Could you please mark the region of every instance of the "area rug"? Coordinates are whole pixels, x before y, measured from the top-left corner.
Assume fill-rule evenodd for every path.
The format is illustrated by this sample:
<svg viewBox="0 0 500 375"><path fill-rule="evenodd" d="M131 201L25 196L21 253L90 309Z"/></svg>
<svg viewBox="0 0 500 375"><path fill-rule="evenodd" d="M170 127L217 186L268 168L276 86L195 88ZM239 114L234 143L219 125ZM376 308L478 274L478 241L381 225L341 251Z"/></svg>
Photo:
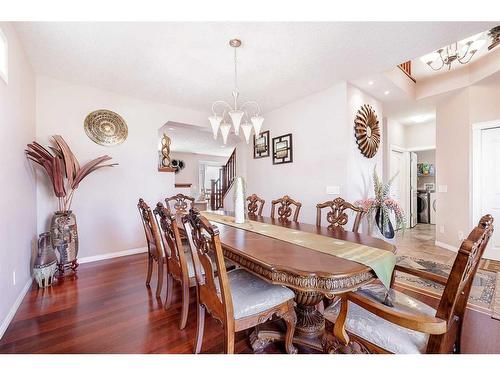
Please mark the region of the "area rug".
<svg viewBox="0 0 500 375"><path fill-rule="evenodd" d="M481 269L479 269L473 281L468 303L468 308L488 314L493 318L500 320L500 278L497 272ZM398 285L425 295L439 298L444 290L444 286L434 282L400 272L396 272L395 282ZM397 256L397 264L411 268L419 269L434 273L443 276L448 277L451 270L451 266L436 262L413 257L403 256Z"/></svg>
<svg viewBox="0 0 500 375"><path fill-rule="evenodd" d="M485 259L483 261L482 259L479 267L482 269L484 269L490 271L500 272L500 261Z"/></svg>

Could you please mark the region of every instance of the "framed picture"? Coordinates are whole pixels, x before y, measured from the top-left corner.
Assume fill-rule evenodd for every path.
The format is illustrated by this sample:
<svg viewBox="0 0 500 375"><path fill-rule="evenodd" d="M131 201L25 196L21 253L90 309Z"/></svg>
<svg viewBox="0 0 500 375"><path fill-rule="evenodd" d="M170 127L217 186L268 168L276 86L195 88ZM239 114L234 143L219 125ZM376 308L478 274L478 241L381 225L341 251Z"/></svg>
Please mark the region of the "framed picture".
<svg viewBox="0 0 500 375"><path fill-rule="evenodd" d="M254 134L254 159L268 157L270 156L269 143L270 132L268 131L264 131L266 132L261 132L257 138Z"/></svg>
<svg viewBox="0 0 500 375"><path fill-rule="evenodd" d="M273 164L280 164L289 163L293 162L293 154L292 137L292 133L286 134L281 136L272 138Z"/></svg>

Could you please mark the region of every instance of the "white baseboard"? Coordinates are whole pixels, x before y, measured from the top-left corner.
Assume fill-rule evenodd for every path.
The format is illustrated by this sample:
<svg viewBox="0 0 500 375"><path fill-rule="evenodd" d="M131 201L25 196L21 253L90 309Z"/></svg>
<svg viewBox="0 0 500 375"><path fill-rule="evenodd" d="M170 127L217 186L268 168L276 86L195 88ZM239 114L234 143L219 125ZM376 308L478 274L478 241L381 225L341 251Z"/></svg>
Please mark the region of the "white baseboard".
<svg viewBox="0 0 500 375"><path fill-rule="evenodd" d="M30 276L30 278L22 289L14 303L10 309L7 315L3 321L0 326L0 339L2 338L5 332L10 324L16 313L23 299L30 287L32 283L33 280Z"/></svg>
<svg viewBox="0 0 500 375"><path fill-rule="evenodd" d="M455 252L459 251L457 250L459 249L455 246L450 245L439 241L435 241L435 245L442 248Z"/></svg>
<svg viewBox="0 0 500 375"><path fill-rule="evenodd" d="M136 248L127 250L99 255L80 258L78 258L78 263L81 264L93 262L108 259L125 256L137 254L147 252L147 247L143 247L139 248Z"/></svg>

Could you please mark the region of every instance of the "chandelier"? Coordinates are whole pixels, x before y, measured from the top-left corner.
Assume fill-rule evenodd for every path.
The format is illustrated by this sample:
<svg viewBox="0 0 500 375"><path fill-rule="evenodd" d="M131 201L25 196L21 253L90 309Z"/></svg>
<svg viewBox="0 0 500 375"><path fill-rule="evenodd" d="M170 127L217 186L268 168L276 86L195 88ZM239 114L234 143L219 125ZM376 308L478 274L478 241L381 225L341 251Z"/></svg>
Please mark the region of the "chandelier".
<svg viewBox="0 0 500 375"><path fill-rule="evenodd" d="M429 55L423 57L422 61L428 65L433 71L438 71L446 67L449 71L453 63L457 62L463 65L469 63L474 55L485 42L483 39L469 39L456 42L444 47Z"/></svg>
<svg viewBox="0 0 500 375"><path fill-rule="evenodd" d="M248 101L238 106L238 101L239 93L237 75L237 50L241 45L241 40L237 39L231 39L229 44L234 50L234 88L232 92L233 100L232 105L222 100L215 101L212 105L212 116L208 116L213 133L214 139L217 139L218 131L220 130L224 144L226 144L232 126L234 130L234 134L238 136L241 128L247 144L249 143L251 133L253 128L256 135L260 134L260 130L264 119L261 115L261 110L259 104L254 101Z"/></svg>

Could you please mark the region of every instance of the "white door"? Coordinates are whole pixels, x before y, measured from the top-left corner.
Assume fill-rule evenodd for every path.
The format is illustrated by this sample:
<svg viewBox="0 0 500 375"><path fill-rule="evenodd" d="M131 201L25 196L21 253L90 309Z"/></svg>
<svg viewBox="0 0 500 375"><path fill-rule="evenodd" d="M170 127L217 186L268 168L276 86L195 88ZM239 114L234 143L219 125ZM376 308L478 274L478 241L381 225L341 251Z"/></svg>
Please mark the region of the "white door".
<svg viewBox="0 0 500 375"><path fill-rule="evenodd" d="M411 152L410 155L410 216L409 226L412 228L417 224L417 216L418 212L417 205L417 199L418 201L417 195L418 191L417 190L417 163L418 161L416 152Z"/></svg>
<svg viewBox="0 0 500 375"><path fill-rule="evenodd" d="M405 213L407 224L409 221L409 212L408 208L409 204L408 194L409 180L407 176L407 167L408 163L407 156L407 152L396 149L391 149L390 174L389 178L392 178L395 174L399 172L398 176L396 178L393 182L391 188L391 197L399 202L402 208Z"/></svg>
<svg viewBox="0 0 500 375"><path fill-rule="evenodd" d="M481 130L481 145L480 158L481 162L480 169L479 203L480 211L480 215L491 214L494 218L496 224L500 223L500 173L499 169L500 163L500 127L485 129ZM484 255L485 258L494 259L500 259L500 230L495 230Z"/></svg>

